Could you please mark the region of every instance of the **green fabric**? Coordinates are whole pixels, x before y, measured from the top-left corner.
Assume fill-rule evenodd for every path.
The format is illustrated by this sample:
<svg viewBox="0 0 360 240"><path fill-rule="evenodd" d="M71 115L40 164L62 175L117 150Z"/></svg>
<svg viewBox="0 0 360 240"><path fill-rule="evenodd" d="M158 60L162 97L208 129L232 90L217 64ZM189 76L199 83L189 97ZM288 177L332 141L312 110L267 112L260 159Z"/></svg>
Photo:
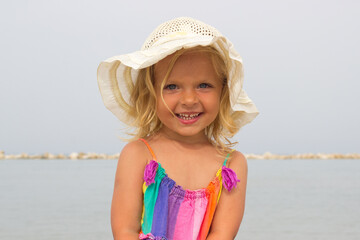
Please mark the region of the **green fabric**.
<svg viewBox="0 0 360 240"><path fill-rule="evenodd" d="M154 183L149 185L146 190L144 194L144 208L145 210L142 228L143 233L146 234L151 232L153 216L155 207L156 200L158 195L160 184L162 180L165 175L165 170L162 168L160 163L158 163L158 167L155 178L155 182Z"/></svg>
<svg viewBox="0 0 360 240"><path fill-rule="evenodd" d="M228 153L224 161L223 166L226 166L227 161L230 155L230 153Z"/></svg>

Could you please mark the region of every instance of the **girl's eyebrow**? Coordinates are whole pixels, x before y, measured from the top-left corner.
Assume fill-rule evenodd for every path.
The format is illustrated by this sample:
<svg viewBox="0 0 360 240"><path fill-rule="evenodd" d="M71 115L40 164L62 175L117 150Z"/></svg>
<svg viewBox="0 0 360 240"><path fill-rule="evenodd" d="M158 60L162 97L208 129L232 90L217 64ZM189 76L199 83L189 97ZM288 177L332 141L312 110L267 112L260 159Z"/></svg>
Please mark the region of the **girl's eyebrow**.
<svg viewBox="0 0 360 240"><path fill-rule="evenodd" d="M205 82L211 82L216 83L217 82L221 82L223 81L219 78L207 78L200 81Z"/></svg>

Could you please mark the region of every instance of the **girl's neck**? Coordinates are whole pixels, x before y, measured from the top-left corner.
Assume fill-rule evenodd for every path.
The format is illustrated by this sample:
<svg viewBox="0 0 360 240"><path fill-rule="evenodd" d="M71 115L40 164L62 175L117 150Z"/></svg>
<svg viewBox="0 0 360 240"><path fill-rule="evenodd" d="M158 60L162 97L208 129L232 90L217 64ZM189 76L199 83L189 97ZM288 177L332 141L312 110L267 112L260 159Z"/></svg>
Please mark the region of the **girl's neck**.
<svg viewBox="0 0 360 240"><path fill-rule="evenodd" d="M196 135L188 136L184 136L177 134L163 126L158 132L156 135L160 138L164 138L168 140L177 142L183 144L206 144L210 142L205 134L205 131L203 131Z"/></svg>

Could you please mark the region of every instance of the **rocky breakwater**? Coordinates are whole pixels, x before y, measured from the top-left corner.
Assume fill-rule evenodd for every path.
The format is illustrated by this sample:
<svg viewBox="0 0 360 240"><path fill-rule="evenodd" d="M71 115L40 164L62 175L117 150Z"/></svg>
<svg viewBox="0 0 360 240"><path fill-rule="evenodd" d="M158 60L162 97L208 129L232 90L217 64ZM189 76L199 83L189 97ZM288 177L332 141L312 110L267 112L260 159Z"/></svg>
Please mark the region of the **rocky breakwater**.
<svg viewBox="0 0 360 240"><path fill-rule="evenodd" d="M76 152L69 154L50 154L52 153L35 154L33 155L25 153L17 154L5 154L5 152L0 150L0 159L68 159L72 160L83 159L118 159L119 155L119 153L115 154L111 154L111 155L107 154L89 153L85 153L81 152L77 153Z"/></svg>
<svg viewBox="0 0 360 240"><path fill-rule="evenodd" d="M358 153L341 154L339 153L328 154L322 153L314 153L294 154L286 155L274 154L269 152L265 152L265 153L260 155L254 154L244 154L247 159L271 159L275 160L296 159L325 159L323 160L330 159L360 159L360 154Z"/></svg>
<svg viewBox="0 0 360 240"><path fill-rule="evenodd" d="M69 159L73 160L82 159L118 159L120 153L112 154L95 153L91 152L90 153L78 152L80 153L74 152L67 155L63 154L55 154L47 153L31 155L26 153L16 154L12 154L6 155L4 151L0 150L0 159ZM268 152L262 154L244 154L247 159L257 159L261 160L270 159L276 160L295 159L325 159L323 160L330 159L360 159L360 154L358 153L341 154L337 153L330 154L320 153L309 153L299 154L285 155L275 154Z"/></svg>

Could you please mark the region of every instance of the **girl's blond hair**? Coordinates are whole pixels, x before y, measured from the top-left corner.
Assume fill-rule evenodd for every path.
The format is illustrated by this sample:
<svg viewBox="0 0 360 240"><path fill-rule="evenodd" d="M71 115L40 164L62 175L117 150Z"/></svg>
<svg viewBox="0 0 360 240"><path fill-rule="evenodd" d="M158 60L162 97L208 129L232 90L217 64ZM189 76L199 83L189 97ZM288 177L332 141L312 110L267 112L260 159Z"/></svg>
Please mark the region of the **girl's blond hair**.
<svg viewBox="0 0 360 240"><path fill-rule="evenodd" d="M228 139L232 137L240 130L239 119L242 113L232 111L230 101L228 81L228 76L230 60L228 56L222 56L213 46L199 46L191 48L182 49L174 53L164 78L160 86L162 90L178 58L184 54L190 52L197 52L207 54L210 58L216 73L223 82L223 86L220 99L220 110L215 120L210 125L205 128L205 134L209 140L221 154L226 154L231 152L230 148L234 146L237 142L232 142ZM124 106L124 109L130 117L135 118L131 127L137 128L134 133L129 133L134 137L130 140L146 137L156 133L162 127L162 123L157 116L156 111L157 101L155 89L154 70L155 65L139 70L139 74L134 84L132 83L130 71L127 71L125 79L127 79L127 86L131 93L130 100L130 105ZM161 93L161 100L167 106ZM170 112L172 111L168 108Z"/></svg>

